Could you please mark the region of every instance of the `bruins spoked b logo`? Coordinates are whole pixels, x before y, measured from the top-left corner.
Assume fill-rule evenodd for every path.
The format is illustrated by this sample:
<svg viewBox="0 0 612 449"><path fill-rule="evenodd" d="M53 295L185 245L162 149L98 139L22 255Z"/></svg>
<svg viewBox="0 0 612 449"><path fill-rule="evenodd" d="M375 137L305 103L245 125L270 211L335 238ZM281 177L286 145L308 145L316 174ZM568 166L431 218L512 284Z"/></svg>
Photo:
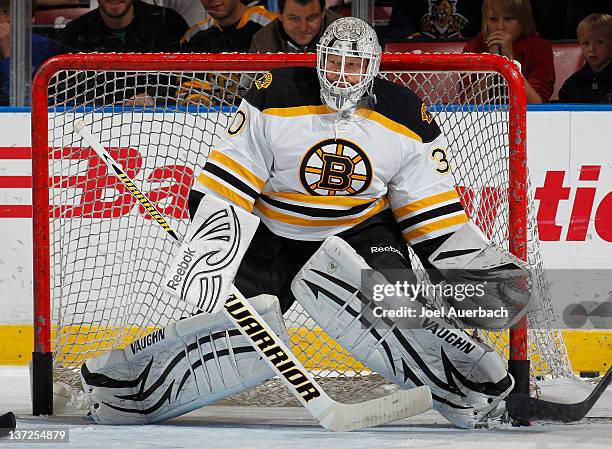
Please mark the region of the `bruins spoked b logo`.
<svg viewBox="0 0 612 449"><path fill-rule="evenodd" d="M316 144L308 150L302 160L300 167L300 179L305 189L313 195L356 195L368 188L372 179L372 169L371 164L365 152L358 146L352 142L341 139L328 139Z"/></svg>

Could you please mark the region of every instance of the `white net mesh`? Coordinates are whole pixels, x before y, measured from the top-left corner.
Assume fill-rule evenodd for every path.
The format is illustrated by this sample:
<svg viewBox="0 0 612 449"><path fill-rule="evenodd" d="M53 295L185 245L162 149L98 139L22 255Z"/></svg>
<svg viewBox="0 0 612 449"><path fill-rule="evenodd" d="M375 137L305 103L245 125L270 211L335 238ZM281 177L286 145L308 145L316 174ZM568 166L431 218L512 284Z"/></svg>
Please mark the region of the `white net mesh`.
<svg viewBox="0 0 612 449"><path fill-rule="evenodd" d="M159 284L173 253L174 244L95 154L72 129L76 120L83 119L110 154L120 163L137 185L156 205L174 229L183 235L187 225L187 196L192 183L244 93L258 74L241 71L205 72L168 72L161 69L157 71L129 73L108 69L97 71L62 70L52 77L48 87L49 100L48 141L49 145L51 290L55 372L63 381L78 385L77 369L89 357L124 345L158 327L193 313L193 308L163 293ZM421 65L418 70L387 71L383 63L382 74L387 79L411 87L422 98L448 137L450 157L458 190L466 211L491 239L507 250L513 236L509 235L509 144L508 83L495 72L435 71ZM337 400L360 400L386 392L385 381L353 359L320 330L297 304L285 315L293 349L303 363L319 377L324 388ZM542 275L538 278L539 309L530 316L529 344L534 375L571 376L571 372L561 334L556 328L538 248L537 229L533 209L529 207L526 237L529 265ZM233 398L237 403L276 404L294 403L285 389L273 381ZM509 350L507 334L480 334L507 359Z"/></svg>

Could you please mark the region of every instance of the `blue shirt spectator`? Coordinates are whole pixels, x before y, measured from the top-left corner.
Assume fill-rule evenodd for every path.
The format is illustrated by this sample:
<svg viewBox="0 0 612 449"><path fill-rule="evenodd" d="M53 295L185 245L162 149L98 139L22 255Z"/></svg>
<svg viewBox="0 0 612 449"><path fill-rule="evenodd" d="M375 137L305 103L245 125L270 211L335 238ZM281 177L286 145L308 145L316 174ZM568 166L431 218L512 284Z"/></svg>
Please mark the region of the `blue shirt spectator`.
<svg viewBox="0 0 612 449"><path fill-rule="evenodd" d="M10 0L0 0L0 52L1 56L0 63L0 105L3 106L9 105L10 97L10 72L11 58L10 23L11 19L10 10ZM44 61L50 57L60 53L60 48L58 43L53 40L43 36L33 33L32 36L32 49L31 58L32 74L34 74L38 68Z"/></svg>

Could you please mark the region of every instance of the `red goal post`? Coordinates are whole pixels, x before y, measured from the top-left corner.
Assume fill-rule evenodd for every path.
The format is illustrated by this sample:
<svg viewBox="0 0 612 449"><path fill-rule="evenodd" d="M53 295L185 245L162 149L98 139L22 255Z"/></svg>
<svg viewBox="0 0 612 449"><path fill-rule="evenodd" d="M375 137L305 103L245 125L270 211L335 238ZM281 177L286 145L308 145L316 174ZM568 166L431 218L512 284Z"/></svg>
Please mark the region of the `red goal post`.
<svg viewBox="0 0 612 449"><path fill-rule="evenodd" d="M74 121L74 117L89 114L103 122L113 123L113 117L119 117L120 126L125 126L123 118L134 112L134 108L107 104L98 97L78 105L66 99L73 90L66 88L62 91L61 83L67 80L85 78L93 73L86 83L100 83L95 89L106 89L105 84L117 78L105 76L112 73L169 74L215 83L209 74L233 74L242 83L246 73L260 73L274 68L298 65L315 66L315 56L311 54L70 54L49 59L38 71L33 84L32 107L34 319L33 392L33 414L51 414L54 373L66 358L58 359L60 336L65 329L92 329L93 323L79 321L61 322L67 309L56 309L64 292L86 301L91 294L86 290L91 283L63 285L66 274L61 270L78 258L70 256L69 242L71 238L65 224L78 218L74 216L58 217L57 200L53 190L72 188L62 170L54 172L57 161L76 157L67 153L77 141L64 141L64 135L71 133L65 125ZM507 242L507 249L522 259L528 260L529 242L528 217L529 205L526 151L526 105L524 80L517 66L501 56L482 54L396 54L382 55L381 71L387 78L414 87L434 113L445 116L458 111L462 115L487 113L492 109L505 122L495 127L502 133L498 158L504 161L501 183L504 199L494 203L508 210L501 225L507 228L493 232ZM520 379L518 385L523 389L527 388L529 379L527 322L523 320L509 335L509 368ZM177 114L185 110L197 116L228 115L237 104L239 94L229 100L222 93L211 100L210 107L217 101L221 107L213 113L212 109L192 111L168 100L155 99L154 113ZM473 91L478 84L480 76L501 83L494 88L500 94L494 97ZM428 99L425 90L454 89L458 79L465 84L463 91ZM98 350L124 345L134 334L117 338L111 346L96 346ZM184 84L171 82L164 95L174 97ZM108 181L91 183L90 188L109 189ZM476 204L463 204L469 212L479 213ZM79 346L79 335L70 336L72 347ZM462 185L470 189L471 178L467 174ZM478 132L493 124L484 122L476 127ZM97 235L90 245L103 245ZM456 151L464 151L465 143L458 143ZM301 344L293 346L298 353L304 348ZM79 302L69 308L88 307ZM94 88L87 98L97 96ZM452 118L448 123L458 123L460 119ZM465 123L476 123L477 118L472 118ZM478 150L469 147L465 154ZM75 355L70 360L84 361ZM103 145L115 147L110 140ZM486 220L487 210L479 220ZM315 346L317 352L323 352L320 346ZM164 323L152 322L153 327ZM96 302L102 298L96 293ZM84 177L90 170L79 174ZM89 251L79 247L76 251ZM462 160L456 157L455 165ZM489 83L485 89L493 89Z"/></svg>

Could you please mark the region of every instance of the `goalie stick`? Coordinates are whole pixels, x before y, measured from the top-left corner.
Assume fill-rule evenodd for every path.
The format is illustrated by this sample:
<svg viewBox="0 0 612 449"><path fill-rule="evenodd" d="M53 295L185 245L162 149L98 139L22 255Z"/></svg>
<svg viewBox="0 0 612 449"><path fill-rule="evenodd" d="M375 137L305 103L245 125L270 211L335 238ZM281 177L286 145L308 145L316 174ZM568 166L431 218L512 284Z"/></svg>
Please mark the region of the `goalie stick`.
<svg viewBox="0 0 612 449"><path fill-rule="evenodd" d="M230 295L224 306L224 313L248 340L284 384L321 426L334 431L347 431L361 429L395 421L431 410L432 400L430 387L424 386L408 390L401 390L380 398L359 403L351 404L340 403L330 398L292 352L261 317L255 309L233 285ZM122 168L91 134L82 120L75 122L75 129L109 167L159 224L176 242L180 243L180 238L151 202L135 185Z"/></svg>
<svg viewBox="0 0 612 449"><path fill-rule="evenodd" d="M553 421L558 421L566 423L578 421L586 415L604 392L612 380L612 368L610 368L586 399L581 402L575 403L565 403L553 402L531 397L525 394L510 394L506 399L506 409L510 417L517 419L530 421L534 420Z"/></svg>
<svg viewBox="0 0 612 449"><path fill-rule="evenodd" d="M0 437L4 436L9 435L10 432L15 430L16 426L16 421L14 413L9 411L0 417Z"/></svg>

